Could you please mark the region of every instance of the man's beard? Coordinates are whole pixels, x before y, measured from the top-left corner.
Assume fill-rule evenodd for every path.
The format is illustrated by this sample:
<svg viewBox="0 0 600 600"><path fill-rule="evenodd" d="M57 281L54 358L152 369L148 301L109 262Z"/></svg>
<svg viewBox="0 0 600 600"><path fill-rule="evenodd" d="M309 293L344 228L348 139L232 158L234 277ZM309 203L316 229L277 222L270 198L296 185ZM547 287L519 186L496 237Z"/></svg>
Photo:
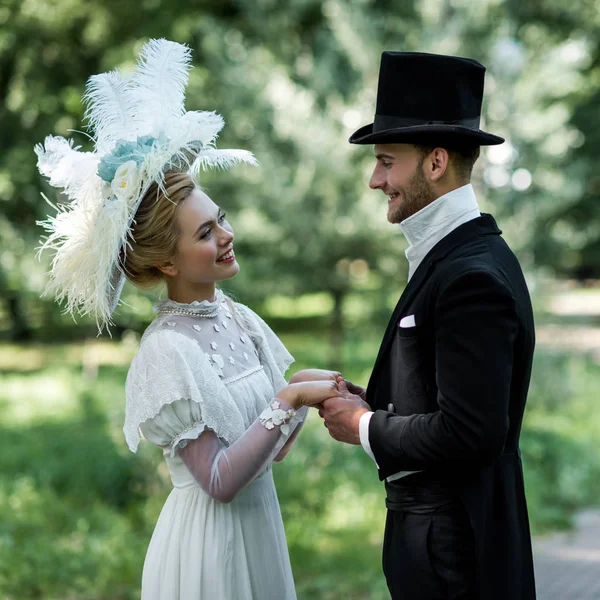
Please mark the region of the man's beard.
<svg viewBox="0 0 600 600"><path fill-rule="evenodd" d="M389 222L394 224L400 223L431 203L437 198L436 194L422 172L422 168L423 161L420 161L413 175L407 184L403 187L397 190L400 194L399 198L400 202L398 206L396 206L388 217Z"/></svg>

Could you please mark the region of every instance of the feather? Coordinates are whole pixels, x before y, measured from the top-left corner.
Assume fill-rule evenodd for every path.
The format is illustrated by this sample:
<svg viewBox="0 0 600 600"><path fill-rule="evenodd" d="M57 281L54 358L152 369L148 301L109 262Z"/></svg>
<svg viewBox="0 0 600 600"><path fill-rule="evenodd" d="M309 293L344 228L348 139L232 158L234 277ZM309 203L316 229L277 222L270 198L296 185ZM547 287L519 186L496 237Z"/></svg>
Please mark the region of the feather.
<svg viewBox="0 0 600 600"><path fill-rule="evenodd" d="M99 158L95 153L85 152L79 152L77 147L73 147L73 140L68 140L62 137L47 136L43 144L37 144L34 149L38 159L37 165L39 172L49 178L49 183L54 187L63 188L63 193L68 196L71 200L85 203L95 198L102 184L101 180L97 175L97 169Z"/></svg>
<svg viewBox="0 0 600 600"><path fill-rule="evenodd" d="M45 138L44 144L36 144L34 150L38 158L37 166L41 174L49 178L51 185L57 187L63 187L68 174L60 170L60 164L63 159L74 160L79 147L73 147L73 140L68 140L62 137L55 137L50 135Z"/></svg>
<svg viewBox="0 0 600 600"><path fill-rule="evenodd" d="M218 134L224 126L224 121L222 116L212 111L189 111L182 116L178 121L177 126L177 137L183 138L184 142L200 141L206 146L212 144L216 139Z"/></svg>
<svg viewBox="0 0 600 600"><path fill-rule="evenodd" d="M224 169L237 163L242 162L255 166L259 163L251 152L244 150L220 150L213 148L207 148L199 154L190 167L190 172L194 177L198 176L199 172L208 168Z"/></svg>
<svg viewBox="0 0 600 600"><path fill-rule="evenodd" d="M165 129L166 123L173 117L181 117L184 113L185 92L191 67L191 50L187 46L162 39L154 39L144 45L127 91L128 103L135 108L135 124L139 135L158 134Z"/></svg>
<svg viewBox="0 0 600 600"><path fill-rule="evenodd" d="M132 108L127 102L126 91L129 85L128 81L122 78L119 72L115 70L107 73L91 76L88 80L83 100L87 105L85 114L89 127L94 130L94 138L96 142L96 150L100 152L109 152L118 139L135 139L135 134L132 130L132 121L134 116Z"/></svg>
<svg viewBox="0 0 600 600"><path fill-rule="evenodd" d="M95 318L99 332L111 322L112 308L109 303L109 292L114 265L127 232L124 227L129 217L129 208L126 203L112 200L107 200L92 209L79 204L59 207L57 214L39 223L50 234L38 251L54 250L49 279L44 295L52 294L59 303L65 303L65 312L82 316L89 315Z"/></svg>

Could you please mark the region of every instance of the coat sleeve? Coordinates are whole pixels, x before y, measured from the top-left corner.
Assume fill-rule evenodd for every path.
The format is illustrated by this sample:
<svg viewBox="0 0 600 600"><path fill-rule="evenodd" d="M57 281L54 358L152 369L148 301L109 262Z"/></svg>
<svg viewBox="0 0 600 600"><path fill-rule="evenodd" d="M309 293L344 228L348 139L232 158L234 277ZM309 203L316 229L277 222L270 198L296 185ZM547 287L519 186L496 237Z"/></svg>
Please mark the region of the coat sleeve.
<svg viewBox="0 0 600 600"><path fill-rule="evenodd" d="M509 405L515 338L519 327L515 299L509 287L496 274L482 270L461 274L443 286L437 298L434 313L435 343L435 372L438 410L432 413L400 416L384 411L376 411L370 421L369 432L370 443L382 474L387 476L400 470L416 470L452 466L489 464L502 453L509 424Z"/></svg>

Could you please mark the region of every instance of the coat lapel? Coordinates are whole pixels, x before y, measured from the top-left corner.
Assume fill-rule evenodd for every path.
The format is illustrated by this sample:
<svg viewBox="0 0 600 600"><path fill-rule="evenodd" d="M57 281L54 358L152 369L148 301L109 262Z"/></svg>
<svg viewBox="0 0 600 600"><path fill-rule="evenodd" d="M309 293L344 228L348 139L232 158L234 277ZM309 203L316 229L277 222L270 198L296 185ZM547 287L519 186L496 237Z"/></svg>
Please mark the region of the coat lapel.
<svg viewBox="0 0 600 600"><path fill-rule="evenodd" d="M374 391L374 383L377 379L382 363L392 344L397 324L400 317L406 308L427 280L435 265L435 261L425 259L419 266L417 270L405 288L393 312L389 322L380 347L367 388L367 402L372 406L371 395Z"/></svg>
<svg viewBox="0 0 600 600"><path fill-rule="evenodd" d="M452 250L471 239L483 235L498 235L502 233L492 216L488 214L482 214L481 216L458 227L445 237L429 251L406 286L394 310L383 338L372 372L367 389L367 402L372 405L372 397L381 366L392 344L398 321L407 307L431 275L437 262L446 257Z"/></svg>

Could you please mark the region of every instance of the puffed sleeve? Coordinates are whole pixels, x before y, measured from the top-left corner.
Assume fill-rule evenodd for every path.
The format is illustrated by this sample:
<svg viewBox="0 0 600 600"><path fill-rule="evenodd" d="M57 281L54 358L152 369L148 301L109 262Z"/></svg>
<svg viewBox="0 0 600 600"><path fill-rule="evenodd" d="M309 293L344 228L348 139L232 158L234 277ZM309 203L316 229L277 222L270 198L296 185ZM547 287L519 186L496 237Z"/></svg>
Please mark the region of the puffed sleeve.
<svg viewBox="0 0 600 600"><path fill-rule="evenodd" d="M167 330L158 330L145 337L129 371L126 384L126 413L124 431L129 448L135 452L140 440L140 430L152 442L161 446L170 446L172 455L181 440L195 439L205 428L210 428L225 444L230 444L242 435L245 429L243 419L238 408L196 341L178 332Z"/></svg>
<svg viewBox="0 0 600 600"><path fill-rule="evenodd" d="M189 441L198 438L207 427L202 417L202 413L198 403L187 399L180 399L170 404L164 405L155 417L146 421L139 426L144 437L153 444L163 447L169 447L171 455L178 449L185 447Z"/></svg>

